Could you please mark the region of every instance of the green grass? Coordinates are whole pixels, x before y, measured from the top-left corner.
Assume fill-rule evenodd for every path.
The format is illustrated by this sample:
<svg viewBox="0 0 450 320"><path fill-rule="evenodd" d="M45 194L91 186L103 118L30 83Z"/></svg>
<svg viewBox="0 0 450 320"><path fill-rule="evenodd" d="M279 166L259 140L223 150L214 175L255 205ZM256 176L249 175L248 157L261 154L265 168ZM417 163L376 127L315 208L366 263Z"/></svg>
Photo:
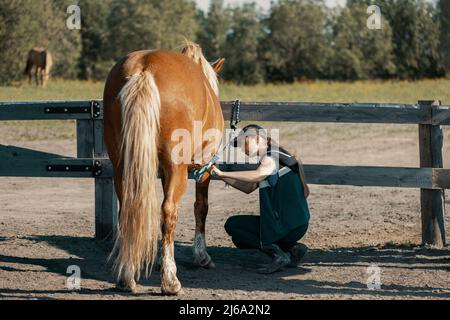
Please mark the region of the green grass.
<svg viewBox="0 0 450 320"><path fill-rule="evenodd" d="M450 80L446 79L438 80L426 80L414 82L400 81L368 81L346 82L332 82L320 81L302 82L286 85L278 85L274 84L250 86L222 85L221 99L234 99L239 97L244 100L265 101L292 101L315 102L364 102L403 103L407 104L412 103L417 103L418 100L430 100L439 99L450 104Z"/></svg>
<svg viewBox="0 0 450 320"><path fill-rule="evenodd" d="M415 103L419 100L427 100L440 99L450 105L450 79L440 79L438 80L426 80L414 82L404 81L373 81L339 82L316 81L300 82L293 84L274 84L250 86L240 86L226 83L221 85L221 100L233 100L237 98L250 101L292 101L325 102L381 102L404 103ZM60 100L85 99L101 99L103 94L103 82L58 80L50 82L47 88L43 89L27 84L8 87L0 87L0 101Z"/></svg>
<svg viewBox="0 0 450 320"><path fill-rule="evenodd" d="M368 81L346 82L310 81L291 84L274 84L250 86L241 86L225 83L221 84L221 100L233 100L237 98L249 101L292 101L315 102L356 102L415 103L419 100L429 100L440 99L445 104L450 105L450 79L440 79L438 80L426 80L414 82L404 81ZM45 89L22 83L9 87L0 87L0 101L26 101L49 100L78 100L101 99L103 94L103 82L78 81L66 80L52 80ZM73 139L75 135L75 127L63 121L45 121L19 122L0 122L0 135L3 141L23 141L53 139Z"/></svg>
<svg viewBox="0 0 450 320"><path fill-rule="evenodd" d="M98 82L65 80L51 80L46 88L37 87L33 85L23 84L23 83L8 87L0 87L0 101L28 101L51 100L78 100L101 99L103 94L103 83Z"/></svg>

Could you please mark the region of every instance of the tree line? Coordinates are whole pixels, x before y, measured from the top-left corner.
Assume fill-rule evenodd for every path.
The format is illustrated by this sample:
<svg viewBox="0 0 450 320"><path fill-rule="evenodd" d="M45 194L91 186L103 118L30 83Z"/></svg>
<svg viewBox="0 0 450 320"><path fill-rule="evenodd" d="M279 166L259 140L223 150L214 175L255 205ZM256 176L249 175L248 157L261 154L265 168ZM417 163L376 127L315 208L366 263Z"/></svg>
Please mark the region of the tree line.
<svg viewBox="0 0 450 320"><path fill-rule="evenodd" d="M55 62L54 75L59 77L104 80L110 69L119 58L132 51L149 48L179 49L182 37L199 42L209 60L226 57L226 63L222 76L226 80L247 84L266 82L289 82L305 79L357 80L362 79L415 79L444 76L450 69L450 0L441 0L434 5L422 0L348 0L345 8L328 8L322 0L279 0L273 3L269 12L261 12L256 4L244 4L240 6L225 6L223 0L212 0L209 9L206 13L201 10L190 0L80 0L76 2L81 10L81 30L71 30L67 28L67 7L74 4L73 0L0 0L0 84L6 84L21 78L27 51L34 46L46 47L53 53ZM374 3L381 9L381 29L368 29L367 22L369 15L366 8Z"/></svg>

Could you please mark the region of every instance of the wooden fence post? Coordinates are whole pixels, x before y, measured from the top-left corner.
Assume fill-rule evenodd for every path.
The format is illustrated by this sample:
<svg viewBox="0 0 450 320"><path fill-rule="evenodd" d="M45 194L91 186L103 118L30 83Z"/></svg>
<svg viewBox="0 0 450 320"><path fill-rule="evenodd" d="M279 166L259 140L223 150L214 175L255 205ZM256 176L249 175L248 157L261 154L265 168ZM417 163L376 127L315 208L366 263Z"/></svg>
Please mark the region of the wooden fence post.
<svg viewBox="0 0 450 320"><path fill-rule="evenodd" d="M445 226L444 222L445 196L443 189L434 190L430 189L421 189L421 208L422 230L422 245L428 244L440 247L446 245ZM437 125L419 124L420 168L443 168L443 162L442 149L443 147L443 135L441 126ZM433 109L440 105L440 101L419 101L419 105L424 108L428 108L431 116L433 116Z"/></svg>
<svg viewBox="0 0 450 320"><path fill-rule="evenodd" d="M93 120L77 120L77 158L93 158L94 143L94 139L93 132L94 132L93 125Z"/></svg>
<svg viewBox="0 0 450 320"><path fill-rule="evenodd" d="M118 213L118 202L114 187L113 177L106 178L99 176L101 177L95 178L95 237L99 240L110 240L114 238L117 225ZM104 143L104 128L103 119L93 119L94 154L94 158L101 159L108 158L106 147Z"/></svg>

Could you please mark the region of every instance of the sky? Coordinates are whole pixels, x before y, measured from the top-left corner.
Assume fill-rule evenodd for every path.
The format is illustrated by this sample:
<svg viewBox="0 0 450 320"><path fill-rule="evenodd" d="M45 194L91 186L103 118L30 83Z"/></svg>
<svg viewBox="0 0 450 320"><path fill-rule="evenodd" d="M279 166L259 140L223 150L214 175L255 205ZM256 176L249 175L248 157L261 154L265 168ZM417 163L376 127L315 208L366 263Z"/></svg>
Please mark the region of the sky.
<svg viewBox="0 0 450 320"><path fill-rule="evenodd" d="M270 4L271 0L225 0L226 5L227 4L239 4L247 2L255 2L259 4L262 8L266 10L270 8ZM197 4L202 10L207 11L207 10L209 6L210 0L194 0ZM338 5L345 5L346 0L327 0L325 1L327 5L332 7Z"/></svg>
<svg viewBox="0 0 450 320"><path fill-rule="evenodd" d="M271 0L225 0L226 5L227 4L239 4L247 2L255 2L259 4L264 10L268 10L270 8L270 4ZM326 4L331 7L334 7L338 5L343 6L345 5L346 1L347 0L325 0ZM207 10L209 6L210 0L194 0L197 4L203 11L207 11ZM435 2L435 0L426 0L430 2Z"/></svg>

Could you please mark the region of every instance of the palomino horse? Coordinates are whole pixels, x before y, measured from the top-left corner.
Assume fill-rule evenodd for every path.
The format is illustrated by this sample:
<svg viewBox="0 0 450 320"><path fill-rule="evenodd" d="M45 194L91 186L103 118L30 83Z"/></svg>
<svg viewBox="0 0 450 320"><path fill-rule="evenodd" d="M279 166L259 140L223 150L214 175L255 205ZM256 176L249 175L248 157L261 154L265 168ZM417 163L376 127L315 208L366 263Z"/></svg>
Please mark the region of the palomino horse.
<svg viewBox="0 0 450 320"><path fill-rule="evenodd" d="M113 68L106 82L104 96L105 142L114 170L114 181L120 205L118 228L114 248L110 257L114 259L114 272L118 288L133 292L142 270L147 275L151 272L157 253L158 234L162 231L161 286L163 294L177 294L182 289L176 274L177 270L174 258L174 235L178 218L178 205L187 188L188 172L195 164L205 164L218 148L222 140L224 121L218 97L218 86L217 75L223 64L224 58L210 65L204 57L199 46L187 41L182 53L171 51L136 51L121 59ZM196 226L196 233L193 247L194 263L206 268L215 266L206 251L205 232L205 223L208 210L208 191L210 176L206 176L196 187L196 199L194 207ZM201 163L195 162L193 156L186 162L174 161L172 153L179 142L173 140L173 133L181 129L193 135L194 122L200 122L202 134L211 129L219 132L206 141L201 140L200 147L204 152L207 143L211 148L211 153L205 154ZM164 200L160 208L156 188L158 172L162 181ZM192 156L198 151L192 141L188 140L188 150Z"/></svg>
<svg viewBox="0 0 450 320"><path fill-rule="evenodd" d="M30 85L32 81L32 68L35 67L35 73L36 83L39 87L40 83L44 88L48 81L53 62L51 53L47 50L40 48L35 47L30 50L28 56L26 66L24 74L29 76L29 81Z"/></svg>

